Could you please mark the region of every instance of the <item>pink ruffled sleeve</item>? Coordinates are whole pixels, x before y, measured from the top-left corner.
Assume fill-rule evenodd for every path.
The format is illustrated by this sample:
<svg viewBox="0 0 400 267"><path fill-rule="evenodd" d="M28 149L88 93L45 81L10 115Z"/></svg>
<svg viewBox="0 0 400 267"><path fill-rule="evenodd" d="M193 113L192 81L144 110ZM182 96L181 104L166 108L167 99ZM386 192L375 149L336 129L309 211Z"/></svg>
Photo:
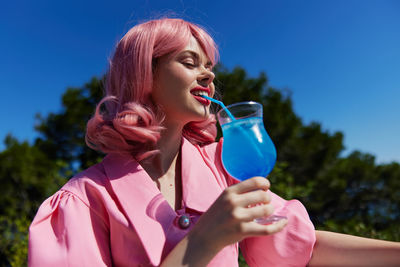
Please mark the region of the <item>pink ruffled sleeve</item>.
<svg viewBox="0 0 400 267"><path fill-rule="evenodd" d="M29 229L29 245L28 260L29 266L40 266L42 267L51 266L112 266L110 254L108 228L105 220L78 197L69 191L60 190L44 202L39 209Z"/></svg>
<svg viewBox="0 0 400 267"><path fill-rule="evenodd" d="M275 234L263 237L259 237L247 238L240 243L241 251L249 266L253 267L258 266L278 266L282 267L297 266L306 266L310 260L316 239L314 226L310 220L307 211L300 201L294 200L287 201L272 192L272 203L275 209L274 215L285 215L288 219L288 224L282 231Z"/></svg>

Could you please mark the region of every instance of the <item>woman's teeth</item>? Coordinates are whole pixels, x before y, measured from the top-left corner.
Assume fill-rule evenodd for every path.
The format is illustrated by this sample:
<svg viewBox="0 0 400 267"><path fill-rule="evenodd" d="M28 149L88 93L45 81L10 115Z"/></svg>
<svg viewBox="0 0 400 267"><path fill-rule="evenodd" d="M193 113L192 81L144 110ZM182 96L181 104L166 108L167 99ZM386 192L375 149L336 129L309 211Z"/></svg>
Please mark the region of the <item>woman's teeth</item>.
<svg viewBox="0 0 400 267"><path fill-rule="evenodd" d="M199 96L205 95L203 96L208 96L207 92L203 91L196 91L191 93L194 95Z"/></svg>

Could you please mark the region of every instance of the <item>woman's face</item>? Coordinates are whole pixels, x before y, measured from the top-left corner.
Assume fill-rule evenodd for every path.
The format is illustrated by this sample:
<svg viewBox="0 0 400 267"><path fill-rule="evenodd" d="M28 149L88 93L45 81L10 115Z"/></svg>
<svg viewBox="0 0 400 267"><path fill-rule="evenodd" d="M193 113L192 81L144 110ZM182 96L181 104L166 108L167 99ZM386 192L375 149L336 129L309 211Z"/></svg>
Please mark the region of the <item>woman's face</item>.
<svg viewBox="0 0 400 267"><path fill-rule="evenodd" d="M175 55L167 55L158 59L154 75L154 85L152 93L153 100L162 108L166 116L165 123L176 123L184 125L189 122L194 121L200 121L206 119L209 115L210 101L199 96L199 94L205 94L212 97L215 91L213 80L215 76L212 70L212 63L201 48L196 39L193 36L186 47Z"/></svg>

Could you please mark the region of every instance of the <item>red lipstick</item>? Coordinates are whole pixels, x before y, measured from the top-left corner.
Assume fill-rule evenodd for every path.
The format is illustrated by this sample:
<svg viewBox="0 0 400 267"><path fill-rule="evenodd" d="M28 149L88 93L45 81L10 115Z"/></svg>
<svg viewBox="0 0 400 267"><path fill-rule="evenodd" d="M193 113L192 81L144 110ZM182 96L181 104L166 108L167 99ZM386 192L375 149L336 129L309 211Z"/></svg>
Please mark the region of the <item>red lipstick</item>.
<svg viewBox="0 0 400 267"><path fill-rule="evenodd" d="M211 104L211 101L204 98L199 95L196 95L193 93L198 92L205 92L207 95L208 97L210 94L210 89L206 87L202 87L198 86L190 90L190 92L196 100L200 102L202 104L207 106Z"/></svg>

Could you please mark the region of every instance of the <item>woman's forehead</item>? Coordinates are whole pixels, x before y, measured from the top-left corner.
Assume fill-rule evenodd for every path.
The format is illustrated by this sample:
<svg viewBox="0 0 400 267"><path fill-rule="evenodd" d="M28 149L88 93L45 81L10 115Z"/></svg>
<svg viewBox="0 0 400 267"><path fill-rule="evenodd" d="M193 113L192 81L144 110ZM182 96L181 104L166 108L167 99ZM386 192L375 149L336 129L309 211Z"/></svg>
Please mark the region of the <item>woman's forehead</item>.
<svg viewBox="0 0 400 267"><path fill-rule="evenodd" d="M206 54L197 40L192 36L189 41L187 45L179 52L179 54L187 52L193 52L199 56L199 59L206 61L210 61L210 60Z"/></svg>

